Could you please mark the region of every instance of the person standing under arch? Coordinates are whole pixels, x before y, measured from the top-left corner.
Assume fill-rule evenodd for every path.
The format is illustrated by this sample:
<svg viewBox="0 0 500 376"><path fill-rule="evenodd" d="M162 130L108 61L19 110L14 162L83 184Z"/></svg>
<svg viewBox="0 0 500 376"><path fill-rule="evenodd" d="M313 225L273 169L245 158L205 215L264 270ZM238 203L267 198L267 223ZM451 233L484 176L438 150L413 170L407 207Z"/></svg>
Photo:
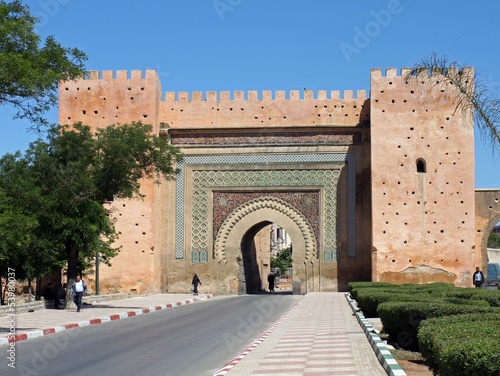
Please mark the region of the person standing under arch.
<svg viewBox="0 0 500 376"><path fill-rule="evenodd" d="M268 274L268 280L270 293L272 292L276 292L274 290L276 274L272 271Z"/></svg>

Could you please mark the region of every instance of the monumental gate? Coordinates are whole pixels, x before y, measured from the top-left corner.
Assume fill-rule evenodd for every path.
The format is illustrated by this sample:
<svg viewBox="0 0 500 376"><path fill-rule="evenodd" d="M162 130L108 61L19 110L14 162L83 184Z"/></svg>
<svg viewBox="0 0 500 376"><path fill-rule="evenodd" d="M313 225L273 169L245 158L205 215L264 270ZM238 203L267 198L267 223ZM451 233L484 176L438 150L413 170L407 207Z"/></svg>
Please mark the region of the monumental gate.
<svg viewBox="0 0 500 376"><path fill-rule="evenodd" d="M156 72L127 71L91 71L85 79L60 84L60 124L70 124L80 121L94 128L135 121L152 124L155 134L166 137L185 154L176 180L156 185L151 181L142 181L143 200L115 200L112 205L117 228L121 235L117 243L121 248L111 267L100 271L101 290L129 292L187 292L195 271L203 282L201 292L228 293L256 292L263 288L269 268L268 225L277 224L289 234L293 245L293 280L300 283L302 292L346 290L349 281L373 280L400 283L450 282L460 286L471 286L471 270L487 262L483 233L500 214L499 191L493 190L482 196L477 216L474 183L474 152L473 121L470 113L458 109L453 88L406 80L406 68L399 74L391 67L384 76L379 68L371 71L371 91L368 99L365 91L302 91L224 92L162 93ZM472 69L464 69L463 74L473 74Z"/></svg>

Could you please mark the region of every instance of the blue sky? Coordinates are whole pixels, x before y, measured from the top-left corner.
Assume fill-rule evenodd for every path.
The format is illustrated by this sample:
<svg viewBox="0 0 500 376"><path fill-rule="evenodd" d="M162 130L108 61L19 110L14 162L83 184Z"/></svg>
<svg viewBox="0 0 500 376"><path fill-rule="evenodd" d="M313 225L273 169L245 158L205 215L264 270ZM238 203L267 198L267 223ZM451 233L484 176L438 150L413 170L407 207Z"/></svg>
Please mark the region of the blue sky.
<svg viewBox="0 0 500 376"><path fill-rule="evenodd" d="M144 1L130 0L32 0L26 2L41 22L37 30L43 36L54 35L64 46L81 48L89 57L87 65L88 70L136 70L157 69L164 91L303 90L370 90L370 68L407 67L433 52L477 69L500 97L500 32L498 26L500 2L496 0L457 1L397 0L345 1L323 0L148 0ZM0 107L1 130L0 154L25 149L37 135L26 132L27 124L19 120L11 120L11 111L6 107ZM476 134L476 188L500 188L500 159ZM49 113L50 121L57 122L57 109Z"/></svg>

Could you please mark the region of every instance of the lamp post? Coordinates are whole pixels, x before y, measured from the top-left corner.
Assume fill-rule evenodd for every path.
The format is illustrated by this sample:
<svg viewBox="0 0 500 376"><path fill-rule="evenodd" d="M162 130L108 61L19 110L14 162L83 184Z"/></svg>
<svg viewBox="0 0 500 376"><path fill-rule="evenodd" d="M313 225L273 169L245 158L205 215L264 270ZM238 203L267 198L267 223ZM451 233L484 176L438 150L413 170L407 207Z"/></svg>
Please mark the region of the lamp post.
<svg viewBox="0 0 500 376"><path fill-rule="evenodd" d="M99 296L99 235L97 235L96 249L95 268L95 294ZM100 140L99 133L96 133L98 142L97 159L98 164L99 162L99 150L100 152L99 142Z"/></svg>

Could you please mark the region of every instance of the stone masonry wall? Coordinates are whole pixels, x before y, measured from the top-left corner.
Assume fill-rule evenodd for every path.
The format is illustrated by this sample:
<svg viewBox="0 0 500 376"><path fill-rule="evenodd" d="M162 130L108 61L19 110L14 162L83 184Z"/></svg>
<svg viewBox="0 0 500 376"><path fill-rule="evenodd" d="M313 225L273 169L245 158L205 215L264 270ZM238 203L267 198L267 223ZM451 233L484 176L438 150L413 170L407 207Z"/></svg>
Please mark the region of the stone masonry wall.
<svg viewBox="0 0 500 376"><path fill-rule="evenodd" d="M175 93L167 92L161 106L160 122L166 127L171 129L180 128L242 128L312 126L354 126L369 120L369 100L366 100L366 91L357 91L357 98L353 98L353 91L344 91L342 100L339 91L331 91L328 99L326 91L318 91L316 99L312 90L305 90L301 99L299 91L290 91L288 100L284 91L276 91L273 99L273 91L262 91L260 99L257 91L248 91L246 99L244 91L236 91L231 98L231 92L207 92L205 98L201 92L193 92L190 99L188 92Z"/></svg>

